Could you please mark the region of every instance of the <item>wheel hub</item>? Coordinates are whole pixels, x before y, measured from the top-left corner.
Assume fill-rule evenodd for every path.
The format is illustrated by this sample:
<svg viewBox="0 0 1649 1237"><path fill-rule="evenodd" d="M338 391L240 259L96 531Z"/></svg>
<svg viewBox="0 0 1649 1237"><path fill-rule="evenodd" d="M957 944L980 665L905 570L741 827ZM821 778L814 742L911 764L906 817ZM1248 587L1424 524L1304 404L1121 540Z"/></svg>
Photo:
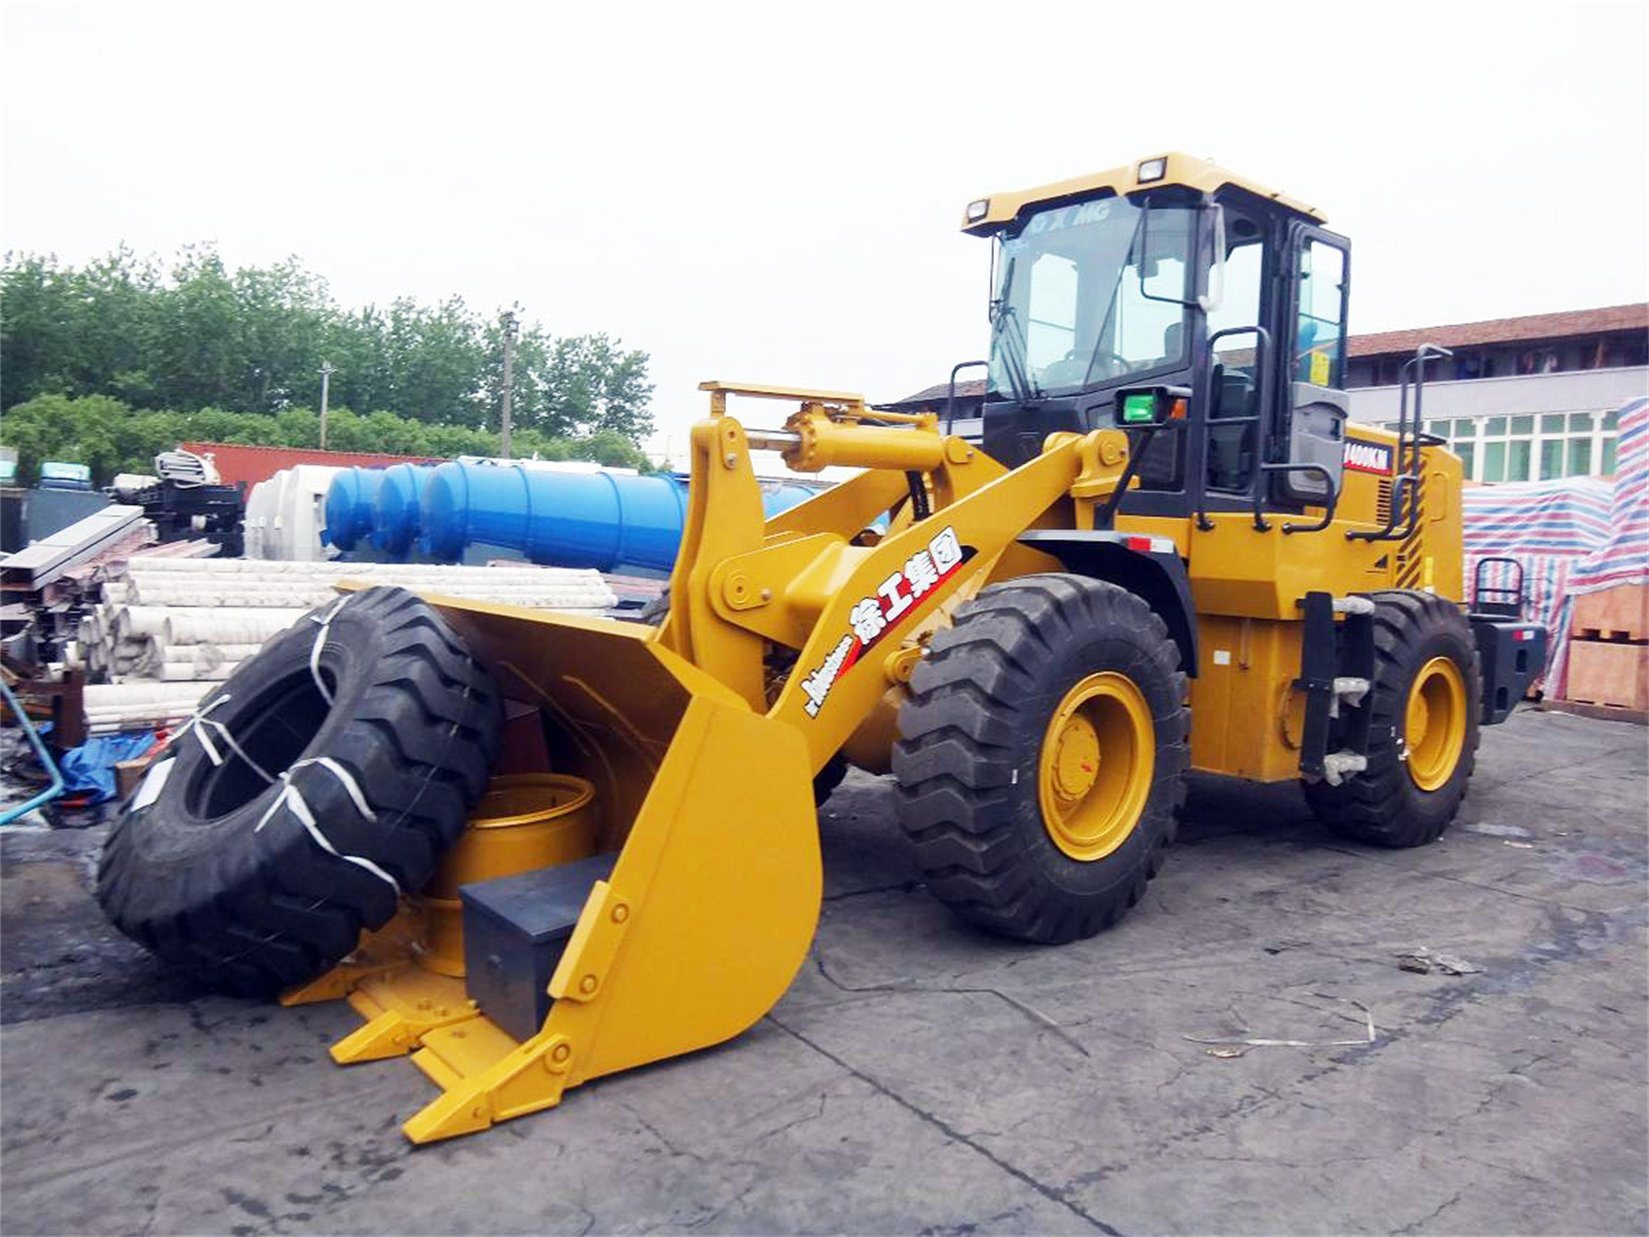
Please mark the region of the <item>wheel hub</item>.
<svg viewBox="0 0 1649 1237"><path fill-rule="evenodd" d="M1108 671L1085 677L1069 690L1054 711L1044 735L1039 762L1038 790L1044 825L1051 840L1066 856L1083 861L1095 861L1115 851L1130 835L1143 812L1154 773L1155 741L1151 709L1140 689L1125 675Z"/></svg>
<svg viewBox="0 0 1649 1237"><path fill-rule="evenodd" d="M1464 680L1457 665L1448 657L1438 656L1425 663L1413 680L1404 712L1404 739L1409 776L1422 791L1434 791L1446 784L1453 775L1465 746L1467 719L1467 704Z"/></svg>
<svg viewBox="0 0 1649 1237"><path fill-rule="evenodd" d="M1055 788L1060 797L1067 801L1080 800L1092 787L1097 777L1100 749L1097 733L1092 723L1079 712L1067 719L1059 734L1054 761Z"/></svg>
<svg viewBox="0 0 1649 1237"><path fill-rule="evenodd" d="M1430 719L1430 711L1423 694L1416 691L1412 696L1408 706L1406 734L1411 747L1423 746Z"/></svg>

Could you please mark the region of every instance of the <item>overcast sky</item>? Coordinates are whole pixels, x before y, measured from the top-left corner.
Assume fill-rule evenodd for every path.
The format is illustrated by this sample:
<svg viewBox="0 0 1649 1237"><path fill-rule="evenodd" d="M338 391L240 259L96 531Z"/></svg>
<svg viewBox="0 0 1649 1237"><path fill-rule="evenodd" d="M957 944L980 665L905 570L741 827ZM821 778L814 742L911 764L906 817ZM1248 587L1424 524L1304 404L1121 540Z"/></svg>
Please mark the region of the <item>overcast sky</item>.
<svg viewBox="0 0 1649 1237"><path fill-rule="evenodd" d="M956 230L968 199L1114 166L1169 148L1197 153L1319 206L1354 241L1353 330L1390 329L1643 300L1649 283L1649 4L1216 4L750 5L90 4L5 0L0 90L0 245L82 261L124 242L146 253L212 240L230 263L267 263L295 253L347 304L457 294L486 311L516 300L557 334L606 331L652 354L658 428L679 438L704 405L695 383L709 377L855 390L889 401L936 381L984 348L988 246Z"/></svg>

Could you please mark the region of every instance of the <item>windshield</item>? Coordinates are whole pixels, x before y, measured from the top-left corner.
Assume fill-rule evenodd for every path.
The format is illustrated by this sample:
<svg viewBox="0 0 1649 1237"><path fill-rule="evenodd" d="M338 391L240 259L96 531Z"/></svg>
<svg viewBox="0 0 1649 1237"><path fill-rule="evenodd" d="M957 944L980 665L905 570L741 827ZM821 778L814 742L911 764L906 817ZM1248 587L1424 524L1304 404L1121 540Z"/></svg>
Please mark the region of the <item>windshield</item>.
<svg viewBox="0 0 1649 1237"><path fill-rule="evenodd" d="M1194 207L1154 204L1147 213L1142 203L1111 197L1036 211L1026 216L1017 231L1000 237L990 346L989 397L1024 399L1064 394L1169 367L1184 360L1186 308L1190 245L1196 216Z"/></svg>

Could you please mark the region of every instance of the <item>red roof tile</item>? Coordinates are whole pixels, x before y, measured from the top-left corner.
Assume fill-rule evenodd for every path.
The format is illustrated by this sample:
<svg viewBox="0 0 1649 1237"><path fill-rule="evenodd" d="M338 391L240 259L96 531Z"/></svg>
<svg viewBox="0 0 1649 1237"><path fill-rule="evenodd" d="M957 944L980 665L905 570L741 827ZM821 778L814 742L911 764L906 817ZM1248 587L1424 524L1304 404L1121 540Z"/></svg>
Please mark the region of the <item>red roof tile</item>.
<svg viewBox="0 0 1649 1237"><path fill-rule="evenodd" d="M1649 330L1649 303L1638 303L1602 308L1561 312L1351 336L1348 343L1350 357L1413 353L1421 343L1432 343L1449 348L1564 338L1609 332Z"/></svg>
<svg viewBox="0 0 1649 1237"><path fill-rule="evenodd" d="M942 412L949 393L949 382L925 388L896 402L898 406L913 405L931 405L935 411ZM956 394L959 399L982 397L985 390L985 381L982 379L960 380L956 386Z"/></svg>

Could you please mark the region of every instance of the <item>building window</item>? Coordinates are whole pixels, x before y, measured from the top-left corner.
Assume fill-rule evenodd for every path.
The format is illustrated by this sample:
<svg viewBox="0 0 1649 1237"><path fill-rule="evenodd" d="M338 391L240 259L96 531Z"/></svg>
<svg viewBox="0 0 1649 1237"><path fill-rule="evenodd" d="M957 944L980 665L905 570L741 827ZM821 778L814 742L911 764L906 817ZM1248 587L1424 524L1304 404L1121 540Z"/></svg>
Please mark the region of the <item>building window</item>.
<svg viewBox="0 0 1649 1237"><path fill-rule="evenodd" d="M1578 412L1512 416L1499 415L1426 422L1426 431L1446 440L1462 461L1464 474L1468 479L1486 483L1557 479L1561 477L1611 475L1615 470L1618 413Z"/></svg>
<svg viewBox="0 0 1649 1237"><path fill-rule="evenodd" d="M1485 444L1484 467L1480 479L1485 481L1498 482L1505 480L1506 445L1503 439Z"/></svg>

